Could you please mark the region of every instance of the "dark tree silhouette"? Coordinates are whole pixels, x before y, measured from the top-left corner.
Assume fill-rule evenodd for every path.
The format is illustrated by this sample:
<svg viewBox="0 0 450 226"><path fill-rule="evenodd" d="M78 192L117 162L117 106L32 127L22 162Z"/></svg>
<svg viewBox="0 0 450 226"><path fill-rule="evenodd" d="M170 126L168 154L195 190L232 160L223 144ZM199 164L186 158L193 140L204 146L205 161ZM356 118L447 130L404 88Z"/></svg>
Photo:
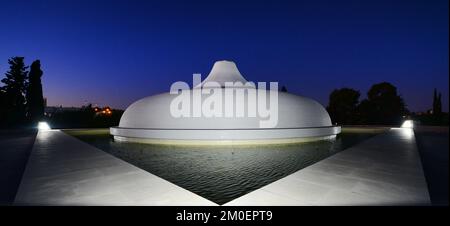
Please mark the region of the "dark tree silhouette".
<svg viewBox="0 0 450 226"><path fill-rule="evenodd" d="M367 100L363 100L360 105L358 109L362 119L362 123L372 124L389 125L396 124L400 123L403 116L408 113L406 106L402 97L397 94L397 88L391 84L386 82L383 82L372 86L367 95Z"/></svg>
<svg viewBox="0 0 450 226"><path fill-rule="evenodd" d="M441 93L438 94L436 89L434 89L433 102L433 115L439 116L442 112L442 106L441 97Z"/></svg>
<svg viewBox="0 0 450 226"><path fill-rule="evenodd" d="M30 69L29 76L28 74L29 79L29 83L26 96L27 100L28 116L31 122L36 122L41 119L44 115L44 102L42 89L41 78L43 72L40 67L40 61L36 60L31 64Z"/></svg>
<svg viewBox="0 0 450 226"><path fill-rule="evenodd" d="M280 92L288 92L287 88L284 86L282 86L280 90Z"/></svg>
<svg viewBox="0 0 450 226"><path fill-rule="evenodd" d="M4 125L6 117L6 109L7 111L6 104L6 94L4 90L0 88L0 127L2 127Z"/></svg>
<svg viewBox="0 0 450 226"><path fill-rule="evenodd" d="M48 119L53 128L102 128L114 126L118 125L118 124L123 113L123 110L116 109L112 109L109 107L102 108L96 107L92 107L92 104L88 104L83 106L77 110L63 111L57 111L51 114ZM109 113L103 115L102 111L108 109Z"/></svg>
<svg viewBox="0 0 450 226"><path fill-rule="evenodd" d="M16 125L24 122L26 115L26 103L25 96L27 84L27 75L28 73L27 68L24 63L24 57L13 57L7 61L10 65L9 70L5 73L6 77L0 81L5 84L1 89L4 93L4 102L5 112L4 125L9 126Z"/></svg>
<svg viewBox="0 0 450 226"><path fill-rule="evenodd" d="M359 102L360 92L349 88L343 88L341 89L337 89L332 92L329 97L329 103L327 109L333 122L333 123L344 124L354 124L356 121L356 110Z"/></svg>

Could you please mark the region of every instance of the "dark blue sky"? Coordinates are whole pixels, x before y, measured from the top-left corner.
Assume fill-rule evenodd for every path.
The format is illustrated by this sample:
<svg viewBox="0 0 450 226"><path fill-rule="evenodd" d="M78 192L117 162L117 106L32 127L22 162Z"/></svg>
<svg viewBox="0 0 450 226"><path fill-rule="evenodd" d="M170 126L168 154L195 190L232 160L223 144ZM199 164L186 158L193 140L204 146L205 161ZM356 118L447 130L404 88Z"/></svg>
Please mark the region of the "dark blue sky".
<svg viewBox="0 0 450 226"><path fill-rule="evenodd" d="M118 1L92 0L38 1L0 0L0 79L7 70L7 58L14 56L25 56L28 64L40 58L44 72L43 80L44 92L49 105L80 106L86 101L103 105L124 108L139 98L168 90L172 82L181 80L191 82L193 72L207 75L214 61L226 59L235 61L243 75L250 81L277 81L287 86L289 91L319 100L325 106L328 102L328 95L334 88L351 87L360 90L363 98L372 84L387 81L395 84L411 110L420 111L430 108L434 87L442 92L444 109L448 112L449 80L449 47L448 0L398 1L295 1L291 2L273 1L165 1L158 2L129 0Z"/></svg>

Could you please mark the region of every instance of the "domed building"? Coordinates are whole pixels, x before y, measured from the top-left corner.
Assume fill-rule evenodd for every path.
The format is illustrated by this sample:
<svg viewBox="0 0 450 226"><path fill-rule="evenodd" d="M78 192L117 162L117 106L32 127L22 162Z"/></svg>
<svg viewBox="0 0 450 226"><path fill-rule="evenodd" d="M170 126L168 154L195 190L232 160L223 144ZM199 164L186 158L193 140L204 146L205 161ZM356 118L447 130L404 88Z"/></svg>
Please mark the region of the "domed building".
<svg viewBox="0 0 450 226"><path fill-rule="evenodd" d="M190 89L179 90L178 95L171 92L164 93L143 98L133 103L127 108L122 116L118 127L109 128L116 141L122 141L151 143L184 144L254 144L298 142L318 140L334 138L342 129L338 126L333 126L330 118L324 107L316 101L308 98L276 90L267 90L263 88L249 85L248 81L241 75L234 62L228 61L218 61L214 65L210 73L205 80ZM179 109L180 92L184 95L186 102L181 104L188 104L184 115L173 115L174 107ZM196 106L194 102L196 97L200 97L199 107L211 114L202 114L200 109L195 113ZM226 86L231 82L238 85L232 87ZM268 97L260 102L259 98L264 96ZM218 100L212 105L211 99ZM239 114L238 110L245 110ZM212 87L206 86L213 83ZM230 104L228 100L234 100ZM210 90L205 92L205 88ZM240 91L242 95L237 95ZM213 99L211 95L216 95Z"/></svg>

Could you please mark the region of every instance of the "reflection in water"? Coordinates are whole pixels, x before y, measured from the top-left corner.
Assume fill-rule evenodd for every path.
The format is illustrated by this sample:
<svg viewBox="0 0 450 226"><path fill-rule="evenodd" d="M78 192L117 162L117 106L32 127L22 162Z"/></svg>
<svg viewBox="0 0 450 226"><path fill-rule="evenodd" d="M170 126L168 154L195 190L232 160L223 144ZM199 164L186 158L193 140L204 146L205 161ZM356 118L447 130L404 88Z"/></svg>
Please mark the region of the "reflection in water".
<svg viewBox="0 0 450 226"><path fill-rule="evenodd" d="M327 157L375 134L372 133L342 133L332 140L294 144L247 146L177 146L114 142L108 131L85 134L78 132L72 135L134 165L219 204L223 204L229 201L286 176Z"/></svg>

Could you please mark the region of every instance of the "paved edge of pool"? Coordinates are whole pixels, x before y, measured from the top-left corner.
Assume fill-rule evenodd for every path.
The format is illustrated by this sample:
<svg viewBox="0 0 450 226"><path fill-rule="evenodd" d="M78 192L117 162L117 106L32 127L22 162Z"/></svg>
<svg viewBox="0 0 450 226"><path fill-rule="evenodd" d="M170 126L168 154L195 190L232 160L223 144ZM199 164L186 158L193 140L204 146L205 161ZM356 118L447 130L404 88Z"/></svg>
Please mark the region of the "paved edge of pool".
<svg viewBox="0 0 450 226"><path fill-rule="evenodd" d="M392 129L387 132L368 139L354 146L272 183L231 201L224 205L248 205L252 206L265 205L271 206L280 205L430 205L430 199L413 131L409 129ZM58 130L51 130L38 133L19 188L15 200L15 205L179 205L217 205L217 204L115 157Z"/></svg>
<svg viewBox="0 0 450 226"><path fill-rule="evenodd" d="M382 205L431 205L429 194L413 129L406 128L393 128L385 133L375 136L347 149L272 183L224 204L226 206L238 206L245 205L252 206L267 205L271 206L280 205L322 206L339 205L361 205L365 206Z"/></svg>
<svg viewBox="0 0 450 226"><path fill-rule="evenodd" d="M200 196L130 164L58 130L51 130L47 131L39 131L37 135L15 198L14 205L73 205L77 206L94 205L123 205L127 206L142 205L164 205L169 206L190 205L197 205L204 206L217 204Z"/></svg>

